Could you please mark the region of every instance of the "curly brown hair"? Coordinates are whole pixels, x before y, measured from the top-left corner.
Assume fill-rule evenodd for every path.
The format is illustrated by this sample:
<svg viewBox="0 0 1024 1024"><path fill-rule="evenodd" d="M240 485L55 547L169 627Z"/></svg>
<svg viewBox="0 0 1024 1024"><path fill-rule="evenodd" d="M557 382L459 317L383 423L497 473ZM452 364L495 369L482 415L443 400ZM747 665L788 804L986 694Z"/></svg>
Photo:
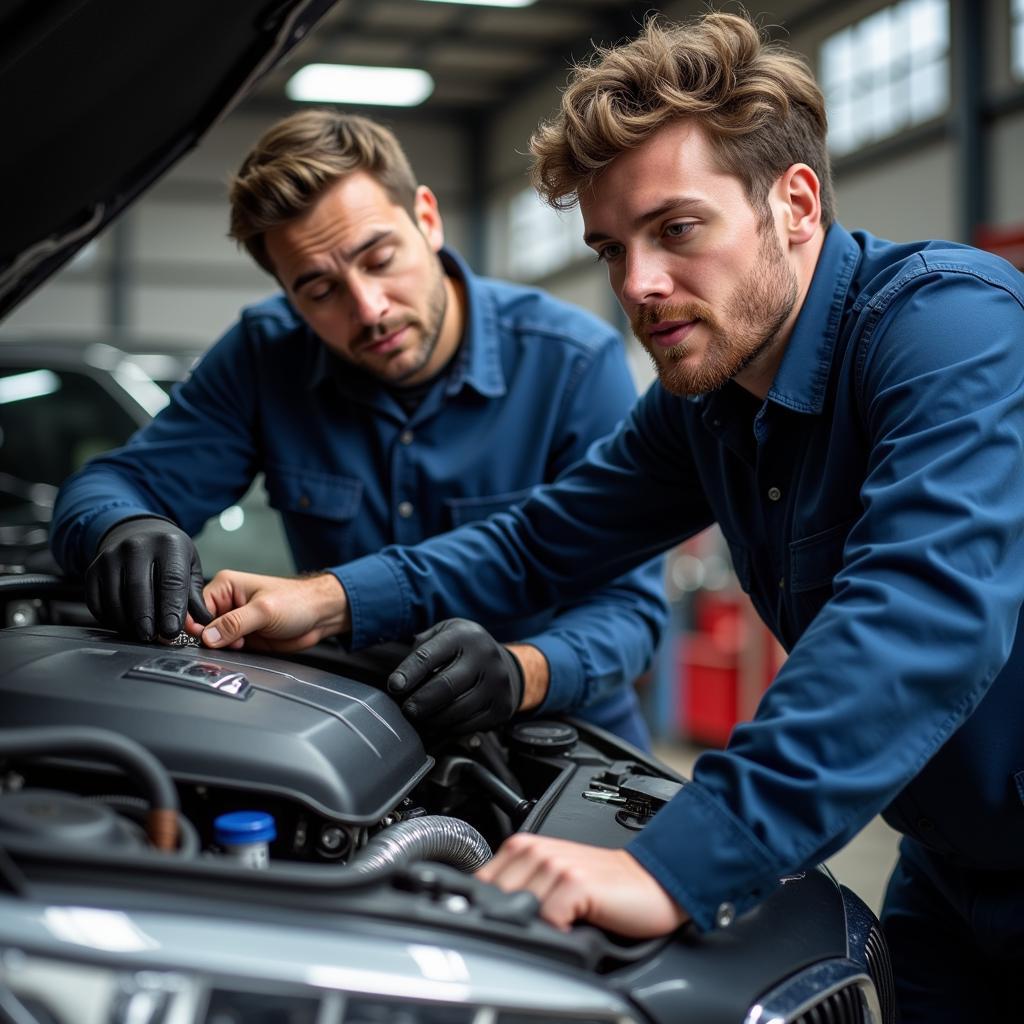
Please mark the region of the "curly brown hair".
<svg viewBox="0 0 1024 1024"><path fill-rule="evenodd" d="M414 217L417 180L397 139L389 130L367 118L327 109L315 109L292 115L270 126L246 157L229 186L230 218L229 237L243 245L262 268L274 274L266 250L263 233L304 213L340 178L357 171L365 171L379 183L394 203Z"/></svg>
<svg viewBox="0 0 1024 1024"><path fill-rule="evenodd" d="M721 170L738 178L763 221L768 217L767 199L771 186L791 164L806 163L820 181L822 222L826 228L835 217L830 165L826 146L827 120L823 96L804 60L784 47L767 41L748 17L712 12L688 22L667 24L652 16L635 39L618 46L597 48L590 62L575 66L556 114L538 127L531 140L533 183L543 198L556 209L571 208L600 171L622 152L637 148L668 122L689 117L704 130Z"/></svg>

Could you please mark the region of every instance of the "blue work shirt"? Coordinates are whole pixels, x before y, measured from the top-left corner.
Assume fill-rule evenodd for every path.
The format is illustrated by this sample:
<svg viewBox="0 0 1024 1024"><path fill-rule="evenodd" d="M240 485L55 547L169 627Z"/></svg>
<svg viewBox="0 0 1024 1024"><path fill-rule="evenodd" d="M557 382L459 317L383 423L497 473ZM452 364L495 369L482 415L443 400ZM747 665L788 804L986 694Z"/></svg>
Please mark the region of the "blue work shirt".
<svg viewBox="0 0 1024 1024"><path fill-rule="evenodd" d="M329 569L391 543L410 544L513 505L583 456L589 445L618 425L637 398L620 336L604 321L538 290L476 277L452 251L444 250L445 270L465 283L468 308L464 338L449 372L441 376L410 416L381 382L331 354L281 295L244 310L238 323L211 349L161 413L123 448L95 459L62 486L51 531L53 554L67 573L82 575L104 533L125 516L159 513L195 535L207 520L239 499L262 470L271 505L279 511L298 570ZM482 623L501 640L531 643L543 653L550 667L550 689L537 713L571 711L643 744L647 736L632 684L648 665L667 615L660 563L653 561L594 592L525 617L515 607L494 618L460 611ZM473 561L462 559L452 570L472 575Z"/></svg>
<svg viewBox="0 0 1024 1024"><path fill-rule="evenodd" d="M1017 624L1024 591L1024 277L997 257L945 241L898 245L835 225L828 231L809 291L765 402L730 382L714 393L687 400L653 385L622 428L558 481L513 512L410 549L391 549L347 566L340 575L353 603L355 634L367 640L428 623L440 598L472 605L492 594L491 615L526 602L563 599L717 522L728 541L740 581L765 621L790 653L751 721L736 727L726 750L704 753L687 785L627 847L703 929L760 901L787 874L817 864L836 851L877 814L950 861L988 870L1024 869L1024 646ZM457 582L443 567L472 558L476 569Z"/></svg>

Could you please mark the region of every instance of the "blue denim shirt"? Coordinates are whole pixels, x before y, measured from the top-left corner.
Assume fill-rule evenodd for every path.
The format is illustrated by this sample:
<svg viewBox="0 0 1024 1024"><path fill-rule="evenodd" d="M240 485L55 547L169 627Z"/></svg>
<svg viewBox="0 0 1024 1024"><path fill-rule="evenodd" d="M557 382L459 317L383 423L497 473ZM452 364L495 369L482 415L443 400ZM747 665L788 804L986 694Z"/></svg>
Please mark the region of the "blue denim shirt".
<svg viewBox="0 0 1024 1024"><path fill-rule="evenodd" d="M356 634L365 639L428 622L438 600L472 603L491 594L491 613L576 593L717 521L728 541L742 586L790 655L750 721L736 727L726 750L704 753L692 780L628 847L702 928L712 927L724 903L741 912L766 896L784 875L824 861L877 814L952 862L990 870L1024 868L1024 646L1017 623L1024 592L1024 277L997 257L945 241L898 245L835 225L829 230L811 285L768 397L761 403L733 383L698 399L679 398L654 385L618 432L592 450L587 460L513 512L411 549L391 549L348 566L339 574L354 604ZM457 563L460 551L476 565L457 589L443 566Z"/></svg>
<svg viewBox="0 0 1024 1024"><path fill-rule="evenodd" d="M513 505L586 454L587 447L618 425L636 399L620 336L604 322L540 291L476 277L453 252L443 252L447 271L464 280L469 301L466 333L454 364L410 416L377 380L331 355L281 295L244 310L238 323L209 351L166 408L122 449L98 458L64 484L55 510L51 545L65 572L82 574L105 531L127 515L156 513L170 518L191 534L243 494L257 473L263 471L271 505L279 511L299 570L330 568L393 543L410 544ZM632 684L648 663L667 615L660 562L654 561L591 593L525 617L517 607L490 618L461 607L502 639L532 643L543 652L551 668L551 686L540 712L570 710L638 739L645 735ZM453 572L473 575L473 558L461 557Z"/></svg>

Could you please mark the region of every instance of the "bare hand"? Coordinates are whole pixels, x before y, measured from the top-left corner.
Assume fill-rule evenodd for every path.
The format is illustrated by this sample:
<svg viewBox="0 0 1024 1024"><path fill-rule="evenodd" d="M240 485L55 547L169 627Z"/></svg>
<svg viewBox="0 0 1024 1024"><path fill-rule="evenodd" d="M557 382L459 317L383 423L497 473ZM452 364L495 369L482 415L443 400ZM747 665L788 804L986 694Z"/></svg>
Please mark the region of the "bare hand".
<svg viewBox="0 0 1024 1024"><path fill-rule="evenodd" d="M506 891L524 890L532 892L539 899L541 917L564 931L575 921L582 920L623 936L645 938L668 934L687 921L690 916L678 906L654 878L627 851L605 849L558 839L518 833L506 840L492 860L475 873L478 877Z"/></svg>
<svg viewBox="0 0 1024 1024"><path fill-rule="evenodd" d="M218 573L203 591L204 598L216 617L204 628L189 617L185 628L194 636L201 636L205 646L239 648L245 644L255 649L287 653L302 650L329 636L346 631L350 626L346 594L337 578L330 574L301 578L284 578L225 570Z"/></svg>

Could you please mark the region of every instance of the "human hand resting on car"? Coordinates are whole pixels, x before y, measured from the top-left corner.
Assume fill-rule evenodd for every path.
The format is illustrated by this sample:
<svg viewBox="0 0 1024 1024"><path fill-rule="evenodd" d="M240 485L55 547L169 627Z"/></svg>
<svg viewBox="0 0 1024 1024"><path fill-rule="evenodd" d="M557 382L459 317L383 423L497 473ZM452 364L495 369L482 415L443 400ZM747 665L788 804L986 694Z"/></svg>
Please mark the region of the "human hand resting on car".
<svg viewBox="0 0 1024 1024"><path fill-rule="evenodd" d="M456 618L443 621L415 637L416 646L388 677L387 690L400 702L405 715L421 729L434 733L446 732L460 734L493 728L509 720L522 706L525 688L523 667L512 650L497 641L479 624L463 619Z"/></svg>
<svg viewBox="0 0 1024 1024"><path fill-rule="evenodd" d="M578 919L612 932L632 938L648 938L668 934L686 922L689 916L631 854L624 850L605 849L559 839L517 832L504 842L492 860L476 872L477 877L506 891L526 890L539 899L541 917L564 931Z"/></svg>
<svg viewBox="0 0 1024 1024"><path fill-rule="evenodd" d="M189 619L185 628L209 647L216 648L250 646L255 649L286 653L302 650L329 636L348 631L350 624L347 596L338 579L330 573L298 578L287 578L224 570L218 573L202 592L215 617L206 627Z"/></svg>
<svg viewBox="0 0 1024 1024"><path fill-rule="evenodd" d="M195 623L206 624L211 618L203 598L203 576L199 558L190 536L168 520L155 516L128 519L117 524L104 535L85 574L86 600L90 611L99 622L129 636L149 642L157 636L172 640L181 630L187 612Z"/></svg>

